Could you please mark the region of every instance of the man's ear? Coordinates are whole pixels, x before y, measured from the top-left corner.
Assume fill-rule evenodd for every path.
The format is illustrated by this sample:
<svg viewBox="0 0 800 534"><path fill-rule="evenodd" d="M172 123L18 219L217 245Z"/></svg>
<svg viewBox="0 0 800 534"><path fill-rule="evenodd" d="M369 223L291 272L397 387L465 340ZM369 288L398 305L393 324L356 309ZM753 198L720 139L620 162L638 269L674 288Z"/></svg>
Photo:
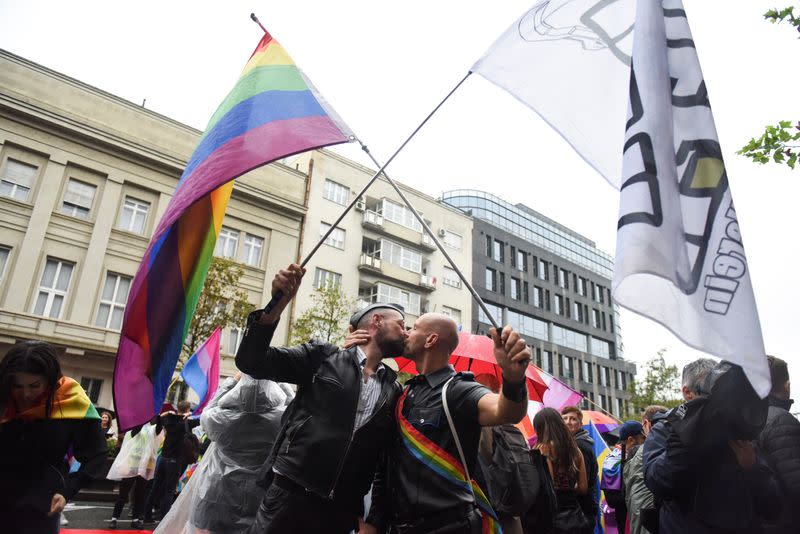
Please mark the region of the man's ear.
<svg viewBox="0 0 800 534"><path fill-rule="evenodd" d="M428 348L433 347L438 341L439 337L437 333L431 333L426 337L426 341L424 346Z"/></svg>

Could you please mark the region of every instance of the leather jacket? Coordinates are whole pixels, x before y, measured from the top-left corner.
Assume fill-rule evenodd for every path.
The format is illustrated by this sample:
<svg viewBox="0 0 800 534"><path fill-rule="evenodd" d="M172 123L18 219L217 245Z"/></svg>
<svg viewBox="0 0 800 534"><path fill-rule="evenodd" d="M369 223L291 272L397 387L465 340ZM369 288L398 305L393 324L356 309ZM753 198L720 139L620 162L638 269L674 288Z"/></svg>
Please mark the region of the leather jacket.
<svg viewBox="0 0 800 534"><path fill-rule="evenodd" d="M298 384L297 397L287 409L283 424L267 463L282 475L319 496L337 501L358 513L362 512L363 498L373 481L377 464L395 431L394 406L401 392L395 372L387 367L381 375L381 393L372 415L358 430L354 432L362 375L355 346L345 351L331 344L315 340L293 347L271 347L270 343L276 326L250 322L236 355L236 365L243 372L255 378Z"/></svg>

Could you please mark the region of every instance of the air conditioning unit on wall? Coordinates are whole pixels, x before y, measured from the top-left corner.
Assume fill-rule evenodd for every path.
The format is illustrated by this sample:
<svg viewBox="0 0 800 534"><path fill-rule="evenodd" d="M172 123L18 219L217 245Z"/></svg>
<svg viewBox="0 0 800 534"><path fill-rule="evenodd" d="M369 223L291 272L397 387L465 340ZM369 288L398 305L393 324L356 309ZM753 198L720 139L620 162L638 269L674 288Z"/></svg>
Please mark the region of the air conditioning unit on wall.
<svg viewBox="0 0 800 534"><path fill-rule="evenodd" d="M363 199L359 199L356 203L354 208L358 211L365 211L366 207L365 201Z"/></svg>
<svg viewBox="0 0 800 534"><path fill-rule="evenodd" d="M440 230L439 228L438 235L441 237L445 237L446 234L446 230L442 228Z"/></svg>

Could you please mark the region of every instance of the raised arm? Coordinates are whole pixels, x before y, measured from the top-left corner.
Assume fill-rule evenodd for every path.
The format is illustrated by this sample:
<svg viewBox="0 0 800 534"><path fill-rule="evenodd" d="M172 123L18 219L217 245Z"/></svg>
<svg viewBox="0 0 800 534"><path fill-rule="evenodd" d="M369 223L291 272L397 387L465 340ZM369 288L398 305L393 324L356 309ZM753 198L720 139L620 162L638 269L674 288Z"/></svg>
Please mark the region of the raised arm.
<svg viewBox="0 0 800 534"><path fill-rule="evenodd" d="M478 402L478 413L480 426L495 426L510 423L517 423L526 415L528 399L528 394L525 379L525 375L531 355L530 349L526 346L525 342L510 326L506 326L499 336L494 328L490 329L490 333L494 342L494 356L502 371L503 381L501 393L484 395Z"/></svg>
<svg viewBox="0 0 800 534"><path fill-rule="evenodd" d="M270 379L275 381L301 384L309 381L319 364L315 357L315 346L310 344L287 348L270 346L281 313L297 292L305 270L296 264L292 264L285 269L278 271L272 283L272 296L280 292L284 295L274 308L268 313L264 310L259 310L250 314L246 330L236 355L236 364L239 370L257 379Z"/></svg>

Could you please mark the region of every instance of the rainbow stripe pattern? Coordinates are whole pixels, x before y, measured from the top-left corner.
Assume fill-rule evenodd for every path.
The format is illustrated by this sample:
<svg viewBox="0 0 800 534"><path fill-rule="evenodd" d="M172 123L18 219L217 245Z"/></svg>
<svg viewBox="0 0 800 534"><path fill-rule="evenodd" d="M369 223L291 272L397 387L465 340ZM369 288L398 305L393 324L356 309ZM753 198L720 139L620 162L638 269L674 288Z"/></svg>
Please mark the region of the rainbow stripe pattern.
<svg viewBox="0 0 800 534"><path fill-rule="evenodd" d="M219 382L219 369L221 328L217 327L214 331L185 364L181 372L181 376L185 382L198 395L200 402L192 414L196 415L201 414L203 409L213 397L217 390Z"/></svg>
<svg viewBox="0 0 800 534"><path fill-rule="evenodd" d="M205 279L233 185L234 179L260 166L296 153L349 141L351 132L277 41L265 33L246 65L239 80L211 118L204 134L186 166L171 200L153 235L133 282L126 307L114 373L114 396L119 426L122 431L149 420L163 403Z"/></svg>
<svg viewBox="0 0 800 534"><path fill-rule="evenodd" d="M443 478L462 488L472 491L482 515L482 534L491 534L502 533L497 517L489 501L477 482L473 479L468 482L462 463L417 430L402 413L404 402L409 390L407 387L395 408L402 442L410 454Z"/></svg>
<svg viewBox="0 0 800 534"><path fill-rule="evenodd" d="M100 419L99 414L84 390L73 378L63 376L57 383L57 388L54 395L51 419ZM33 420L38 419L44 419L46 414L45 406L47 395L43 394L35 405L21 412L17 412L12 402L0 419L0 424L4 423L13 419Z"/></svg>

